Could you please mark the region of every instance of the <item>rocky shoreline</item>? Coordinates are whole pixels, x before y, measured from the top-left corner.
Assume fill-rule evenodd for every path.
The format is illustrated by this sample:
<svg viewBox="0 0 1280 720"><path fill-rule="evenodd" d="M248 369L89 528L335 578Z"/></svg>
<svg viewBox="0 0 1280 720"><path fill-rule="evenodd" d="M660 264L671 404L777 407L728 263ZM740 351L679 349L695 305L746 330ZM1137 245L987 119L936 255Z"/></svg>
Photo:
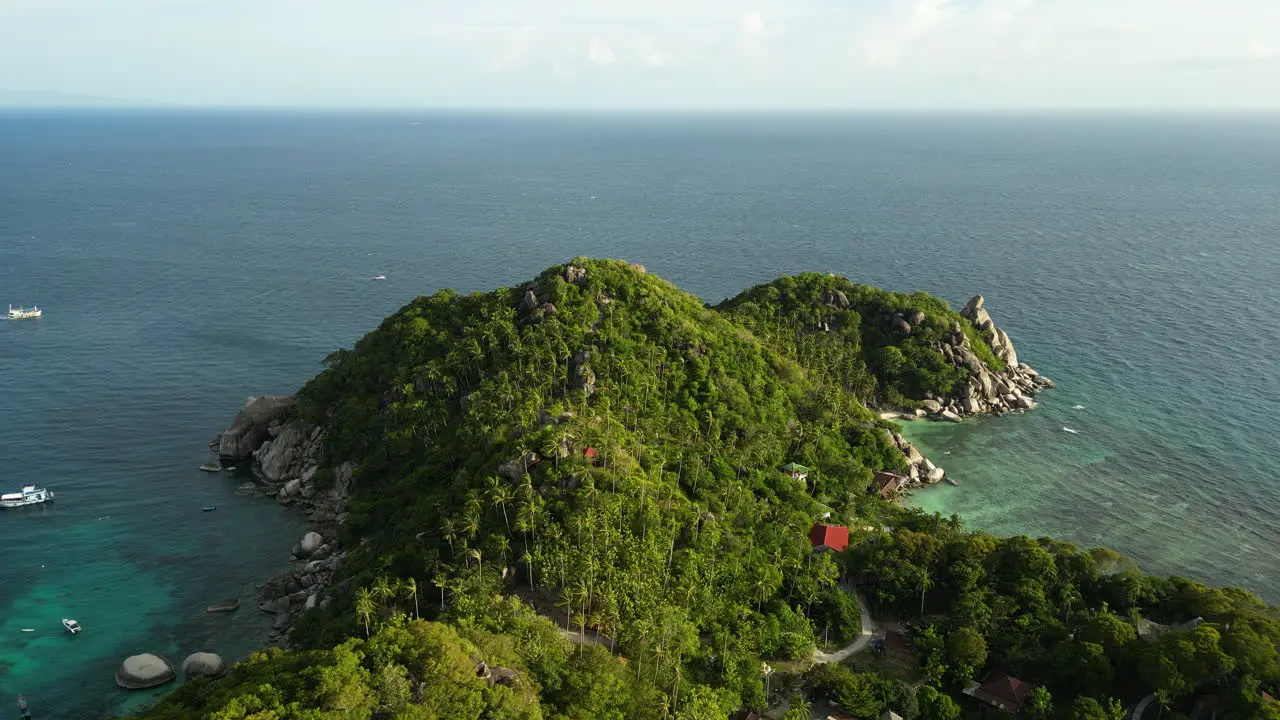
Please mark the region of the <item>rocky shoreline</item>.
<svg viewBox="0 0 1280 720"><path fill-rule="evenodd" d="M907 420L928 419L959 423L966 417L985 414L1002 415L1034 409L1037 405L1035 397L1041 391L1055 387L1054 382L1020 360L1006 331L996 326L984 304L984 296L976 295L968 301L959 314L973 323L991 347L994 354L1006 367L1001 371L992 371L973 351L958 321L954 322L945 339L937 346L943 357L955 367L966 371L968 375L964 385L949 397L926 397L918 408L881 413L882 420ZM907 460L907 475L881 479L895 485L890 492L939 483L946 478L946 471L927 458L897 431L886 431L892 443L902 451ZM903 331L910 333L912 318L897 316L894 323Z"/></svg>
<svg viewBox="0 0 1280 720"><path fill-rule="evenodd" d="M258 482L248 482L240 487L246 491L268 491L282 504L291 505L306 515L313 526L290 551L294 567L260 586L260 610L275 615L270 642L287 648L292 627L302 613L314 607L327 607L332 593L343 588L333 586L333 579L340 564L347 554L338 543L338 529L346 516L346 504L355 467L353 463L345 463L331 470L320 468L319 455L326 431L324 427L292 418L297 402L294 396L250 397L231 425L209 444L223 465L241 465L250 460Z"/></svg>

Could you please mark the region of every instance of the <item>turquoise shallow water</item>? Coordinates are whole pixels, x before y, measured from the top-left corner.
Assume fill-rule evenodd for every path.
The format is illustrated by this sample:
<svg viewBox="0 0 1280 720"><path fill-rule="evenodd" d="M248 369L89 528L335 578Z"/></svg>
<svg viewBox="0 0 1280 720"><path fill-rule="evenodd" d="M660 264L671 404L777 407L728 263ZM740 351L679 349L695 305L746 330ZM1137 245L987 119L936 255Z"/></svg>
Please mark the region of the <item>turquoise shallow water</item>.
<svg viewBox="0 0 1280 720"><path fill-rule="evenodd" d="M230 617L203 615L206 604L234 594L249 600L253 586L282 567L303 526L272 500L235 495L236 479L199 474L206 443L251 394L290 392L336 347L349 344L413 296L448 286L467 291L514 283L576 255L625 257L712 302L783 273L821 269L894 290L928 290L958 304L979 291L1026 359L1060 383L1038 411L1019 417L917 429L934 456L964 484L917 495L919 501L999 532L1050 532L1085 543L1111 544L1155 570L1244 585L1280 602L1280 581L1270 563L1280 550L1279 467L1280 248L1280 119L1272 117L720 116L684 117L120 113L0 114L0 303L39 303L47 317L0 327L0 487L44 483L60 493L53 507L0 515L0 703L25 692L40 717L100 718L148 698L115 689L111 675L122 657L143 650L180 657L206 647L239 658L264 639L268 618L249 605ZM57 624L64 614L79 618L86 632L68 639Z"/></svg>
<svg viewBox="0 0 1280 720"><path fill-rule="evenodd" d="M1023 306L1028 316L1009 328L1021 358L1054 378L1059 388L1042 394L1042 407L1022 415L970 420L958 425L912 422L904 430L962 486L923 489L912 500L917 506L963 517L970 525L1003 534L1052 535L1087 545L1113 546L1136 559L1145 570L1242 586L1280 603L1280 579L1272 563L1280 544L1280 482L1276 438L1280 391L1276 368L1278 344L1273 309L1280 306L1280 292L1263 278L1280 277L1274 248L1243 249L1218 237L1205 237L1194 251L1142 252L1135 242L1113 248L1071 269L1078 311L1051 302ZM1233 235L1227 224L1218 232Z"/></svg>

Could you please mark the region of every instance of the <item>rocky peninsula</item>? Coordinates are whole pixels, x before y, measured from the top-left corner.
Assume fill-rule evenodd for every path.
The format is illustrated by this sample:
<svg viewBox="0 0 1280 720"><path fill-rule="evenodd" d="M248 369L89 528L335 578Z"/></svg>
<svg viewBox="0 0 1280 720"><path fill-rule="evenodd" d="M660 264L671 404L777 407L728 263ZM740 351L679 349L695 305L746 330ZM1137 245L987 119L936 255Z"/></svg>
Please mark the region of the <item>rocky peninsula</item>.
<svg viewBox="0 0 1280 720"><path fill-rule="evenodd" d="M889 409L880 416L885 419L910 421L921 418L958 423L966 417L985 414L1002 415L1034 409L1037 405L1035 398L1039 392L1056 386L1053 381L1019 359L1009 335L995 324L985 306L983 295L974 295L959 313L972 322L995 356L1003 365L1003 369L993 370L977 356L958 320L953 320L949 332L935 346L950 365L964 372L967 377L958 390L946 395L929 393L914 408ZM939 483L946 478L945 470L926 457L897 431L888 431L889 437L907 458L908 472L898 483L899 489ZM904 334L912 333L912 321L923 322L923 312L910 319L896 313L894 320L895 327Z"/></svg>

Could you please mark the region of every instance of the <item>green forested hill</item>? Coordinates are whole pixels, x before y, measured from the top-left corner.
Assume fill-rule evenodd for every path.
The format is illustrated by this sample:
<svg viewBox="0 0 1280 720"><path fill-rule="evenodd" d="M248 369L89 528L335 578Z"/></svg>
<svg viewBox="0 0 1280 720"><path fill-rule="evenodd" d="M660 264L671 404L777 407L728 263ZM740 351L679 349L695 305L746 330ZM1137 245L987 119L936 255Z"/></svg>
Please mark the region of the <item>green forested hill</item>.
<svg viewBox="0 0 1280 720"><path fill-rule="evenodd" d="M976 355L994 372L1004 368L971 322L951 310L944 301L924 293L900 294L855 284L840 276L806 273L779 279L748 290L716 307L791 359L805 366L813 378L831 383L865 402L886 402L893 405L909 405L929 394L943 396L953 392L968 376L947 362L937 347L954 327L964 333Z"/></svg>
<svg viewBox="0 0 1280 720"><path fill-rule="evenodd" d="M1132 699L1163 682L1175 696L1206 677L1231 689L1232 710L1260 708L1259 684L1274 689L1277 630L1268 610L1240 592L1214 616L1186 598L1193 584L1115 573L1118 563L1059 544L969 535L950 522L903 511L866 492L875 470L902 470L905 458L864 402L910 403L963 381L934 347L946 333L961 331L976 355L995 370L1000 364L973 325L932 296L888 294L827 275L807 274L759 286L715 308L622 261L580 260L548 269L526 286L463 296L448 290L413 301L348 350L335 353L299 394L299 419L326 426L320 484L345 462L357 467L341 541L350 550L330 602L304 616L293 637L306 651L259 655L223 680L191 682L144 718L723 718L736 708L768 706L762 661L800 673L820 640L838 645L859 633L858 603L841 580L856 579L876 610L912 622L921 652L921 678L937 690L827 668L809 679L812 692L867 711L893 708L908 717L954 717L964 682L990 669L1015 672L1050 689L1065 714L1078 695ZM1138 653L1106 659L1130 667L1147 653L1133 642L1090 643L1081 625L1148 611L1166 621L1196 611L1215 624L1247 617L1254 632L1228 663L1211 664L1208 643L1231 654L1230 636L1193 638L1197 651L1147 661L1154 669L1059 681L1057 653ZM814 554L806 534L822 519L853 528L848 552ZM475 676L478 662L513 672L497 683ZM575 648L548 618L594 642ZM796 480L779 469L792 461L809 468L807 480ZM415 610L435 622L406 620Z"/></svg>
<svg viewBox="0 0 1280 720"><path fill-rule="evenodd" d="M813 381L803 368L692 296L623 263L579 260L584 276L553 267L529 286L462 298L447 292L415 300L304 388L305 412L333 412L327 450L330 463L361 463L346 531L365 542L350 559L350 565L404 577L424 571L469 577L468 566L511 567L511 590L548 588L573 599L570 615L603 628L633 652L658 652L662 633L681 635L673 644L704 653L698 634L719 635L717 663L745 662L742 672L754 679L757 656L804 656L814 645L809 623L795 607L819 614L848 612L846 595L835 590L832 561L812 559L805 532L823 512L851 515L876 469L901 467L902 457L855 398ZM811 483L797 482L777 469L791 460L816 469ZM323 624L330 642L348 631L349 617Z"/></svg>

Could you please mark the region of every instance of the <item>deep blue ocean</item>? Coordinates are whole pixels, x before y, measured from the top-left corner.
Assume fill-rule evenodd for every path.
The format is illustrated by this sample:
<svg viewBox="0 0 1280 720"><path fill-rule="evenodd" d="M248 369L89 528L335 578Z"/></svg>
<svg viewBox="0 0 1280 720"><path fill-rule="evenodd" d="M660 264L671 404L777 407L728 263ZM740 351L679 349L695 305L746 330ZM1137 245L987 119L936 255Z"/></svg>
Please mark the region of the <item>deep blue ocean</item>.
<svg viewBox="0 0 1280 720"><path fill-rule="evenodd" d="M41 718L104 718L150 698L115 689L113 669L126 655L146 651L181 658L207 648L236 660L264 642L269 618L254 609L253 586L284 566L304 524L270 499L236 494L241 478L199 473L206 445L251 394L292 392L331 350L351 343L413 297L448 286L467 291L515 283L577 255L624 257L713 302L783 273L820 269L893 290L934 292L957 306L978 292L1025 360L1059 382L1035 412L1007 418L907 428L962 485L922 491L911 501L999 533L1049 533L1088 545L1113 545L1151 571L1243 586L1280 603L1280 441L1280 117L1047 115L715 115L697 116L9 112L0 116L0 304L40 304L43 319L0 323L0 484L6 492L32 481L59 493L53 506L0 513L0 708L24 692ZM205 616L204 606L232 595L247 601L233 616ZM86 630L74 638L61 633L59 617L76 617Z"/></svg>

